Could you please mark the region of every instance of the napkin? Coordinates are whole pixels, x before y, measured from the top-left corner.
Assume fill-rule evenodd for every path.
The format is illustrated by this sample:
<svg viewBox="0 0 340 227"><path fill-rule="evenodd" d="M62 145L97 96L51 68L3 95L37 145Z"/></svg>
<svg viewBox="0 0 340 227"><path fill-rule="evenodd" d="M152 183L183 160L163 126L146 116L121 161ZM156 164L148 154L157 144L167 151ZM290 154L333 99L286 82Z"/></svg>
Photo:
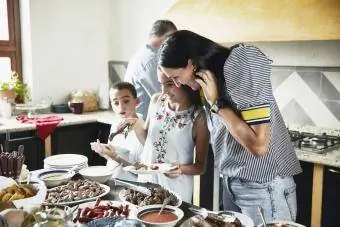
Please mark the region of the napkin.
<svg viewBox="0 0 340 227"><path fill-rule="evenodd" d="M35 124L37 128L37 133L38 137L44 140L52 133L57 126L63 119L62 117L56 116L55 115L44 117L31 117L21 115L20 117L19 115L16 119L22 123L28 123Z"/></svg>

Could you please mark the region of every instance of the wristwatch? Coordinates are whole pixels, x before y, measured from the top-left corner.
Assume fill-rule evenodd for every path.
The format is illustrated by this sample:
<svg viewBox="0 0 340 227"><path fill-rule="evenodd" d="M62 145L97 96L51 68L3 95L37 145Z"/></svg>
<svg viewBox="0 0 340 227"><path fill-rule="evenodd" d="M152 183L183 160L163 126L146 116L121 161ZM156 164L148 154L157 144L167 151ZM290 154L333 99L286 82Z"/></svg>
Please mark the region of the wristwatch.
<svg viewBox="0 0 340 227"><path fill-rule="evenodd" d="M218 113L219 110L226 107L230 107L229 103L226 101L222 99L217 99L211 106L210 111L213 113Z"/></svg>

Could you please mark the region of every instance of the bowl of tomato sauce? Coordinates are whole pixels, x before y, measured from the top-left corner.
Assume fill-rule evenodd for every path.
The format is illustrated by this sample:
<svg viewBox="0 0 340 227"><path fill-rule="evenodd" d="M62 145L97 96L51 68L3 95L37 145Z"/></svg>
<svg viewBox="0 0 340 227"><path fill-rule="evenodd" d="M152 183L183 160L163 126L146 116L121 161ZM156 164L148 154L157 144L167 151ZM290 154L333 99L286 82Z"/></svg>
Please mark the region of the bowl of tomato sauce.
<svg viewBox="0 0 340 227"><path fill-rule="evenodd" d="M150 205L139 207L137 215L137 219L144 223L148 226L153 227L172 227L174 226L183 218L184 214L182 210L176 207L168 205L164 208L162 212L160 214L159 212L162 206L162 204L153 204L155 205Z"/></svg>

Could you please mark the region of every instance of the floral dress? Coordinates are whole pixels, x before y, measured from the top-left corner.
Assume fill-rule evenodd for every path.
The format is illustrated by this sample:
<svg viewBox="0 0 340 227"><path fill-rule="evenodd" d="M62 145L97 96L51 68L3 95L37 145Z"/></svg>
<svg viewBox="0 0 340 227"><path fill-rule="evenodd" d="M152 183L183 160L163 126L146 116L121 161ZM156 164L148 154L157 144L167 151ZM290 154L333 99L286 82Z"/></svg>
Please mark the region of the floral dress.
<svg viewBox="0 0 340 227"><path fill-rule="evenodd" d="M146 164L157 163L170 163L177 162L181 164L191 164L194 160L194 151L195 143L192 136L193 123L197 115L192 112L198 113L193 106L186 110L176 112L170 109L166 101L161 97L156 104L156 109L155 114L151 115L147 138L144 147L141 157L141 162ZM138 179L141 181L148 181L160 184L160 185L173 191L180 195L183 201L190 202L192 201L193 187L193 176L183 174L176 178L171 179L162 174L154 174L150 175L139 175Z"/></svg>

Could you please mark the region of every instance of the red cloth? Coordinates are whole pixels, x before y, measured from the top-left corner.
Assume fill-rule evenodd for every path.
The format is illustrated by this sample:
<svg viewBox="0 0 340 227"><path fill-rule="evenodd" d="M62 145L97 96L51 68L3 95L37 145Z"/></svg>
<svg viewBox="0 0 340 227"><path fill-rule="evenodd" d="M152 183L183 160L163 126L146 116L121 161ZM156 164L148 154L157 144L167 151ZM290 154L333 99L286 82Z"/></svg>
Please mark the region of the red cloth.
<svg viewBox="0 0 340 227"><path fill-rule="evenodd" d="M37 129L37 133L38 137L44 140L52 133L57 126L63 119L63 118L58 116L38 117L34 117L30 118L26 116L19 116L15 118L22 123L31 123L36 125Z"/></svg>

